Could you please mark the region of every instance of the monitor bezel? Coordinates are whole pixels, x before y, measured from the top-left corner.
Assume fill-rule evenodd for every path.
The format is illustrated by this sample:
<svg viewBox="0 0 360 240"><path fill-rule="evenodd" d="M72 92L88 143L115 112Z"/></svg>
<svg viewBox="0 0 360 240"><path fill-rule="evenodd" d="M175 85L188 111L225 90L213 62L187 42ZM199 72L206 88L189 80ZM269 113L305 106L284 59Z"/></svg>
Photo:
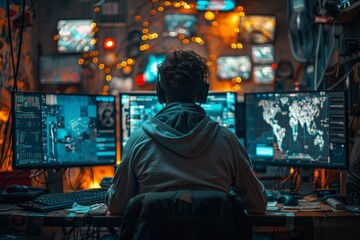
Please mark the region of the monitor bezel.
<svg viewBox="0 0 360 240"><path fill-rule="evenodd" d="M83 161L81 163L77 163L69 164L73 162L66 162L66 164L49 164L43 165L45 164L21 165L17 164L17 160L15 152L16 142L15 136L12 139L12 150L13 154L12 163L12 169L17 170L45 169L64 169L74 167L82 167L105 166L111 166L115 165L118 157L117 146L117 141L118 127L116 123L117 100L115 95L105 95L108 96L112 96L114 99L114 107L115 113L114 111L115 121L115 147L116 147L115 151L115 155L113 161L104 163L102 162L97 163L91 162L91 164L87 163ZM22 94L46 94L55 95L88 96L99 96L104 97L104 95L98 94L73 93L65 93L43 92L34 91L30 92L26 92L13 91L11 94L11 108L12 114L11 118L12 122L11 130L14 135L16 126L15 117L15 94L19 93Z"/></svg>
<svg viewBox="0 0 360 240"><path fill-rule="evenodd" d="M349 168L349 146L348 131L345 131L345 161L343 165L339 166L319 164L311 164L292 161L290 162L277 162L273 160L268 160L263 158L261 159L256 159L252 158L251 160L253 165L265 165L283 167L293 167L307 169L314 169L319 168L330 169L334 169L345 170ZM311 90L305 91L292 91L274 92L276 91L270 92L260 92L244 93L244 98L245 110L244 108L245 116L245 120L244 127L245 125L244 140L244 147L247 148L248 141L247 136L247 122L246 117L248 113L246 105L247 96L259 94L290 94L295 93L293 94L304 93L318 93L323 92L327 93L334 92L342 92L344 95L344 106L346 106L344 109L344 126L345 130L348 130L348 116L347 111L348 103L347 94L347 90Z"/></svg>

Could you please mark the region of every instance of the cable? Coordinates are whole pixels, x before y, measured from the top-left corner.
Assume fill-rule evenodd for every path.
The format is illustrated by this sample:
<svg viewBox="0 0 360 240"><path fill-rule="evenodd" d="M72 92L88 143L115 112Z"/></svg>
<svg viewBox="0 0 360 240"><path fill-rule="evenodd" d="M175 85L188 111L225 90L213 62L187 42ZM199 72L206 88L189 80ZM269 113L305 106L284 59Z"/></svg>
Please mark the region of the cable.
<svg viewBox="0 0 360 240"><path fill-rule="evenodd" d="M334 84L328 88L327 89L327 90L331 90L335 88L337 86L344 80L347 78L350 73L354 70L355 66L355 64L348 72L344 74L342 78L340 79Z"/></svg>
<svg viewBox="0 0 360 240"><path fill-rule="evenodd" d="M359 109L360 101L360 96L359 94L358 98L354 114L354 117L353 117L349 126L349 129L352 129L352 126L357 115ZM360 84L358 85L359 87L359 93L360 91Z"/></svg>
<svg viewBox="0 0 360 240"><path fill-rule="evenodd" d="M317 90L321 84L324 78L325 73L330 61L330 57L334 55L331 54L334 48L335 42L335 37L333 37L332 43L330 47L328 56L325 63L324 69L320 77L319 82L314 86L317 87L313 90ZM333 23L332 26L332 31L331 35L334 35L335 29L335 23ZM317 70L315 72L315 79L314 84L317 80ZM317 64L315 62L315 66L316 68Z"/></svg>

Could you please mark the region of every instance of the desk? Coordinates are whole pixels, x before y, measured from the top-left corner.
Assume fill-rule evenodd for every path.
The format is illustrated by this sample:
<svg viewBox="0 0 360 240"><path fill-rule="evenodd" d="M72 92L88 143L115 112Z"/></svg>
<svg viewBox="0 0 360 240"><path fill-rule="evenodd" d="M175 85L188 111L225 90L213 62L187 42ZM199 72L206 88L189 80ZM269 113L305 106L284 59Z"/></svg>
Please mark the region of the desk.
<svg viewBox="0 0 360 240"><path fill-rule="evenodd" d="M310 231L311 238L304 239L340 239L342 240L351 239L355 236L360 236L360 216L345 210L340 211L312 212L308 211L304 212L269 212L263 215L250 215L250 220L254 228L255 232L273 232L281 228L288 231L293 231L297 229L305 229L305 231ZM64 210L45 213L26 211L14 206L12 210L10 205L8 211L0 211L0 225L1 230L15 230L29 233L32 235L40 234L42 227L67 227L78 228L82 227L107 228L117 228L120 224L121 220L121 216L114 216L110 215L102 216L93 216L85 214L77 214Z"/></svg>

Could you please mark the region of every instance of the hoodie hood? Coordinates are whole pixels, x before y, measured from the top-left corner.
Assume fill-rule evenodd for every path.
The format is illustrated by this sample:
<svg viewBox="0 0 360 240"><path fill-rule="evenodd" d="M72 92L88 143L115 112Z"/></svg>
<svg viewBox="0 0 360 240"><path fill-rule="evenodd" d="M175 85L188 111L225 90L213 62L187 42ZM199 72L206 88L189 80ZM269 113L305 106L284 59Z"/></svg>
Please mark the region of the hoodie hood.
<svg viewBox="0 0 360 240"><path fill-rule="evenodd" d="M152 118L144 122L142 125L143 130L152 138L170 150L183 157L188 158L193 158L199 156L209 145L217 134L220 125L206 116L204 109L197 105L188 103L171 103L165 107Z"/></svg>

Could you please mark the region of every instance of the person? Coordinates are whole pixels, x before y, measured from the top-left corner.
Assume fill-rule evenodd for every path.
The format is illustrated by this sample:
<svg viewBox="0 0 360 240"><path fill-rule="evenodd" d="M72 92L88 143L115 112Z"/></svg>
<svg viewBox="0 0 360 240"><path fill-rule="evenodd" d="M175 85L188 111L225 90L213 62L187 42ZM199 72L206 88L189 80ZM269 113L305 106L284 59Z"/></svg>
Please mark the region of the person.
<svg viewBox="0 0 360 240"><path fill-rule="evenodd" d="M157 91L159 102L167 104L154 117L145 121L140 128L132 133L122 153L122 160L115 173L112 183L107 192L105 201L111 214L122 214L127 204L131 198L141 193L183 190L217 190L225 192L234 192L241 200L245 209L249 212L256 213L264 213L266 209L266 193L263 185L254 174L251 168L251 163L247 153L234 133L219 124L206 115L205 111L200 104L206 100L208 88L208 79L210 71L205 59L192 50L177 50L168 53L163 63L158 66L159 73L159 79L157 83Z"/></svg>

